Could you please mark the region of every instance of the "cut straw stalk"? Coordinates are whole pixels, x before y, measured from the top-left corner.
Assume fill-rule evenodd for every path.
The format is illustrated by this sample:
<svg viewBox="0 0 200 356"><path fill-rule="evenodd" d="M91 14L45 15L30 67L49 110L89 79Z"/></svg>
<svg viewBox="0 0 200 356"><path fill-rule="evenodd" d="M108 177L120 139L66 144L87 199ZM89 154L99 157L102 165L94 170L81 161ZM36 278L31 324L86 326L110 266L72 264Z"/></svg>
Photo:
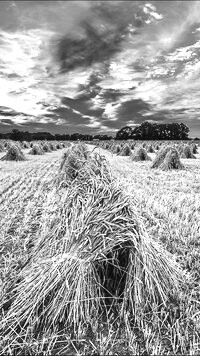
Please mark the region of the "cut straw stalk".
<svg viewBox="0 0 200 356"><path fill-rule="evenodd" d="M16 331L23 340L28 340L23 334L23 329L29 329L39 334L48 332L53 334L61 327L69 328L73 325L75 333L85 322L98 322L100 316L109 308L116 310L123 317L128 310L137 322L142 325L143 321L141 315L155 307L166 303L170 295L177 296L180 282L183 276L177 265L167 253L162 251L161 247L151 240L146 233L131 201L123 192L121 187L117 185L104 161L97 154L93 157L82 154L80 146L76 147L69 152L79 163L76 168L76 174L65 174L71 164L66 155L59 174L66 171L61 180L67 180L64 188L56 182L55 189L50 194L46 206L52 208L45 211L41 228L38 233L30 262L25 266L21 273L21 281L15 288L15 298L2 322L4 336L9 338L4 350L8 347L15 349L16 345L15 338Z"/></svg>
<svg viewBox="0 0 200 356"><path fill-rule="evenodd" d="M26 158L18 145L14 145L14 144L9 147L7 152L6 153L1 159L2 161L6 160L4 161L25 161L26 159Z"/></svg>
<svg viewBox="0 0 200 356"><path fill-rule="evenodd" d="M130 157L131 160L134 161L151 161L151 159L149 155L147 153L146 149L142 147L140 147L136 149L135 150L131 156Z"/></svg>
<svg viewBox="0 0 200 356"><path fill-rule="evenodd" d="M35 144L34 144L29 152L29 154L34 155L42 155L44 154L44 150L42 150L42 149L39 145Z"/></svg>

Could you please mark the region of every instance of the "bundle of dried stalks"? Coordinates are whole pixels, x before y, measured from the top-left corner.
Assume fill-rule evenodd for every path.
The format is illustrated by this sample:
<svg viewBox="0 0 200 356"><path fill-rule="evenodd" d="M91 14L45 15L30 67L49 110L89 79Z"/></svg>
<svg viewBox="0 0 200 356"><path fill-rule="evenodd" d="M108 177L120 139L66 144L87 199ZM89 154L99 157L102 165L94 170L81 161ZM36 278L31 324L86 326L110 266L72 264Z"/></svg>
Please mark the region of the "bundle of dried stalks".
<svg viewBox="0 0 200 356"><path fill-rule="evenodd" d="M131 158L132 161L151 161L151 157L149 157L145 148L141 147L140 147L136 149L133 153L130 158Z"/></svg>
<svg viewBox="0 0 200 356"><path fill-rule="evenodd" d="M29 154L34 155L43 155L44 153L44 152L39 145L35 144L34 144L29 152Z"/></svg>
<svg viewBox="0 0 200 356"><path fill-rule="evenodd" d="M1 160L12 161L22 161L26 160L26 159L23 153L19 147L16 144L14 145L15 144L11 145L6 153L1 159Z"/></svg>
<svg viewBox="0 0 200 356"><path fill-rule="evenodd" d="M166 155L164 160L162 164L160 166L161 169L166 171L168 170L177 169L177 170L185 168L184 167L184 166L180 160L180 158L177 150L175 149L171 149Z"/></svg>
<svg viewBox="0 0 200 356"><path fill-rule="evenodd" d="M177 296L182 273L169 254L149 238L136 211L132 200L124 194L121 187L115 181L104 159L97 155L84 155L85 148L78 146L71 151L67 151L59 173L70 169L70 174L66 175L66 186L55 184L55 190L49 193L48 204L51 208L45 212L44 222L38 232L36 243L29 262L22 270L19 283L14 290L15 297L9 309L2 322L2 331L4 351L22 349L28 342L31 334L38 341L43 334L55 335L61 328L69 332L72 327L78 338L82 326L89 322L92 326L96 323L111 310L116 312L123 319L128 312L138 325L143 325L145 315L154 315L160 306L166 304L170 295ZM45 347L44 341L41 348Z"/></svg>

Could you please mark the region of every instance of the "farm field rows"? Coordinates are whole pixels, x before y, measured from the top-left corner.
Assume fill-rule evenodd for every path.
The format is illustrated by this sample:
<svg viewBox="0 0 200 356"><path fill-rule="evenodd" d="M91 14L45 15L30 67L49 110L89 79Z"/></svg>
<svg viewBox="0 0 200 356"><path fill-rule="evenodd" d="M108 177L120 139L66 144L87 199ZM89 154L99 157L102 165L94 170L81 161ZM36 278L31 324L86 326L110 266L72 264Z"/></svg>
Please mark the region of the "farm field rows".
<svg viewBox="0 0 200 356"><path fill-rule="evenodd" d="M200 176L200 151L195 155L196 159L182 159L185 169L165 171L150 168L152 162L132 162L129 157L119 156L101 148L88 145L89 151L105 157L114 180L115 189L123 192L133 207L133 217L147 236L164 257L172 259L173 263L178 263L184 272L181 293L177 300L169 299L168 303L163 312L164 318L156 311L153 317L146 316L139 326L132 329L128 320L123 327L120 323L117 330L113 320L114 314L109 318L109 324L101 330L96 339L92 330L80 339L75 335L70 340L63 336L59 339L57 335L51 336L46 347L43 338L49 339L47 335L40 336L40 343L34 334L31 340L26 346L25 350L28 354L41 351L64 354L86 354L90 353L95 355L128 353L132 355L141 354L185 354L198 355L200 351L200 304L199 300L200 292ZM0 161L0 280L1 296L3 301L8 304L3 314L9 310L10 305L5 296L12 295L12 287L18 280L20 274L26 264L33 258L32 251L36 242L41 246L41 259L45 242L45 236L49 236L48 248L59 258L56 254L56 246L54 236L59 240L66 230L66 212L67 200L73 199L73 189L69 195L70 188L60 187L62 183L57 184L57 179L60 174L60 166L63 154L67 149L58 150L39 156L27 155L28 149L22 150L29 160L18 162ZM72 206L71 210L77 214L72 217L72 229L69 234L73 234L73 220L77 222L77 228L81 231L85 228L92 241L92 237L95 232L90 214L95 222L95 215L87 203L87 194L85 198L87 210L83 217L81 212ZM89 228L83 226L81 220L84 216L91 229L91 237ZM20 356L22 349L15 346L15 350ZM149 153L151 159L155 159L156 153ZM83 180L78 189L85 189ZM32 261L32 269L38 262ZM74 199L74 205L79 204L79 196L76 203ZM100 217L105 215L102 209ZM98 181L94 185L98 189ZM157 267L155 261L155 277ZM5 154L1 152L0 159ZM102 171L104 166L100 162ZM86 177L91 185L90 178ZM99 220L99 225L104 221ZM150 322L144 321L150 318ZM12 355L12 347L12 343L10 349Z"/></svg>
<svg viewBox="0 0 200 356"><path fill-rule="evenodd" d="M114 175L123 186L123 188L133 200L141 217L143 217L145 226L153 237L164 244L169 251L177 255L177 259L182 262L183 266L190 268L190 264L195 269L196 277L196 283L199 284L200 280L200 252L199 248L200 244L200 153L196 154L196 159L181 159L186 169L178 171L174 170L166 172L158 169L155 170L150 168L152 162L133 162L127 157L122 157L97 148L100 154L103 154L109 162ZM150 157L154 159L156 155L155 153L149 153Z"/></svg>
<svg viewBox="0 0 200 356"><path fill-rule="evenodd" d="M0 161L0 234L1 238L0 241L1 257L0 261L1 267L1 281L9 282L8 275L14 273L12 278L16 278L19 269L27 259L27 247L29 243L29 238L33 239L34 234L36 234L47 197L53 186L53 181L60 163L60 158L63 151L58 151L44 156L28 156L28 160L20 162ZM26 154L29 150L22 150ZM5 154L0 153L0 158Z"/></svg>

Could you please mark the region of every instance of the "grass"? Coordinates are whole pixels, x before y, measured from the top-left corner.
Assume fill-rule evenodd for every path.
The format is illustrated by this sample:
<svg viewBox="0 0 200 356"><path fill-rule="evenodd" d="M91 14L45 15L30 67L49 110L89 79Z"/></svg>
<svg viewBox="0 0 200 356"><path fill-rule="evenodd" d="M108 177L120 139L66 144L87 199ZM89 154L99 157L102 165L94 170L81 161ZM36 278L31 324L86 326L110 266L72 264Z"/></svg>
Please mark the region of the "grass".
<svg viewBox="0 0 200 356"><path fill-rule="evenodd" d="M154 262L160 253L168 262L168 253L173 255L173 259L181 265L183 270L191 274L190 281L186 280L182 283L177 296L173 293L164 298L165 302L151 301L151 307L145 308L144 299L142 308L137 308L137 324L134 320L131 308L126 309L122 318L118 310L103 308L104 312L98 320L94 316L99 307L97 298L92 297L93 303L82 306L78 301L75 309L71 308L71 323L82 318L82 322L77 323L76 332L68 327L60 330L45 324L42 335L38 335L34 327L28 329L30 334L24 335L17 330L18 335L24 340L23 353L32 354L41 352L67 354L131 354L200 354L199 339L199 281L200 277L199 254L199 245L200 175L199 169L200 155L194 160L181 159L186 169L181 171L164 171L150 169L151 162L131 162L129 157L122 157L97 149L106 156L111 170L117 181L113 184L106 172L106 184L101 180L94 184L93 173L87 174L86 170L78 168L81 173L68 186L54 185L61 162L62 149L39 157L28 156L28 162L0 162L0 190L1 194L0 227L1 235L0 244L2 255L0 260L1 296L14 296L14 291L18 296L9 314L13 321L13 311L18 312L18 321L25 316L19 310L20 304L33 312L27 321L27 325L37 325L38 320L34 320L40 301L44 301L50 289L54 294L50 299L49 308L45 309L47 314L51 309L52 325L56 325L56 321L67 303L60 303L58 293L55 309L54 302L55 290L60 290L60 296L66 286L60 284L61 276L73 276L71 292L76 300L84 299L82 294L94 293L93 283L97 280L90 263L86 267L84 263L75 263L85 252L89 262L92 259L82 244L77 242L70 253L71 263L69 269L69 242L62 240L67 228L66 217L73 220L68 236L74 235L78 241L85 241L83 236L88 236L88 247L91 240L98 244L103 255L92 256L95 266L98 259L104 267L108 260L107 252L113 252L120 242L122 247L125 241L130 242L126 237L134 227L134 234L140 242L137 246L139 256L143 255L143 262L148 257L147 250L155 255ZM160 277L156 277L157 266L151 271L152 261L149 266L152 276L166 283L169 273L167 264ZM147 295L158 295L152 289L153 284L148 282L152 278L146 277ZM22 351L21 340L14 340L15 348L19 355ZM123 212L131 207L132 220ZM144 293L136 293L139 302ZM117 248L114 262L119 261ZM104 236L104 243L99 240L98 236ZM137 263L138 269L135 273L140 273L140 263ZM109 223L118 219L117 225ZM27 297L32 289L33 297ZM153 160L156 154L149 154ZM19 285L15 291L12 285ZM128 225L125 235L123 228ZM100 174L104 175L104 170L100 169ZM110 237L112 244L107 244ZM127 298L134 301L134 296ZM107 197L106 203L101 203ZM58 310L58 304L63 307ZM125 193L121 196L122 188ZM77 257L73 260L74 252ZM71 274L71 267L75 272ZM96 230L93 226L95 221Z"/></svg>

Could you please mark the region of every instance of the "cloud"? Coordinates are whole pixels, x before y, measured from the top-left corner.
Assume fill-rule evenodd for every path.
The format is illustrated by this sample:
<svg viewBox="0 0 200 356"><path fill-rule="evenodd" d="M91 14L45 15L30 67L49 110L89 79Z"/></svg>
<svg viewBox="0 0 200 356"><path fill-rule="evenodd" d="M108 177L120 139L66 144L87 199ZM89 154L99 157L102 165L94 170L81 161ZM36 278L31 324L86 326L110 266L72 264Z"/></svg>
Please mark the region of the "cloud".
<svg viewBox="0 0 200 356"><path fill-rule="evenodd" d="M10 125L39 130L50 129L55 132L65 130L72 132L76 130L82 132L96 132L107 130L114 131L125 124L137 124L147 119L154 121L182 120L195 125L200 115L199 101L200 79L200 36L199 31L200 25L199 14L200 6L198 2L188 1L165 2L161 1L116 1L95 1L53 1L41 2L8 1L0 3L0 44L1 48L0 59L0 111L2 126L5 130Z"/></svg>
<svg viewBox="0 0 200 356"><path fill-rule="evenodd" d="M3 124L1 123L8 125L13 125L14 123L11 119L7 119L1 118L1 115L0 118L0 124Z"/></svg>
<svg viewBox="0 0 200 356"><path fill-rule="evenodd" d="M147 19L152 15L152 11L145 12L136 1L135 3L126 2L126 7L123 2L114 3L110 2L97 2L96 4L91 2L87 16L84 14L77 24L77 30L76 32L73 26L73 33L71 32L55 39L53 43L55 61L59 63L61 72L67 72L79 67L86 67L86 68L95 63L100 63L111 59L116 53L120 52L129 40L134 34L133 28L139 28L145 24Z"/></svg>
<svg viewBox="0 0 200 356"><path fill-rule="evenodd" d="M2 106L0 106L0 115L3 116L8 116L15 117L20 115L25 116L26 116L25 114L18 112L8 107Z"/></svg>
<svg viewBox="0 0 200 356"><path fill-rule="evenodd" d="M114 128L118 129L123 126L129 125L129 124L133 125L138 124L145 120L145 114L153 112L150 104L140 99L133 99L131 100L123 101L118 103L118 104L113 105L111 104L106 106L103 117L102 118L102 124L110 128Z"/></svg>
<svg viewBox="0 0 200 356"><path fill-rule="evenodd" d="M67 97L62 99L62 104L63 104L68 107L79 112L83 115L88 116L92 116L101 117L103 113L104 109L100 108L102 107L94 108L92 106L92 102L86 98L86 100L84 97L76 99L67 98Z"/></svg>
<svg viewBox="0 0 200 356"><path fill-rule="evenodd" d="M117 112L116 114L118 118L119 119L123 121L129 121L132 119L134 120L142 117L144 113L148 112L150 109L150 105L146 102L140 99L136 99L132 100L129 100L121 103L121 104L117 110Z"/></svg>

